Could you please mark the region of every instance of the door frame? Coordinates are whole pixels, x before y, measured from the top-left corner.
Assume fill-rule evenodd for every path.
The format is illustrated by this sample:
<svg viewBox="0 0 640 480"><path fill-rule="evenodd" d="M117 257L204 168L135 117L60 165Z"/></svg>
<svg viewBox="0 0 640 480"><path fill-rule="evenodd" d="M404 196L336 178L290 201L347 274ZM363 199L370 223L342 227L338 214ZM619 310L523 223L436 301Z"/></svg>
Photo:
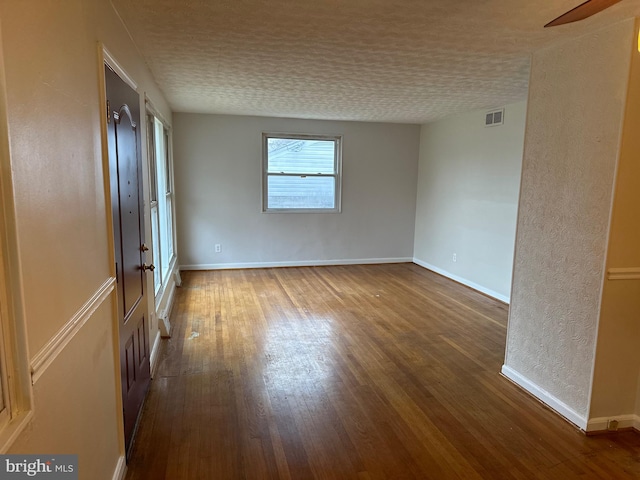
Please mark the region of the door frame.
<svg viewBox="0 0 640 480"><path fill-rule="evenodd" d="M2 279L0 283L0 326L3 330L3 348L5 367L5 372L12 372L11 378L6 378L8 391L11 422L0 431L0 453L4 453L27 427L34 417L34 399L31 366L27 337L27 324L24 312L23 286L15 208L13 193L13 186L7 104L3 43L0 29L0 169L2 173L0 180L0 275Z"/></svg>

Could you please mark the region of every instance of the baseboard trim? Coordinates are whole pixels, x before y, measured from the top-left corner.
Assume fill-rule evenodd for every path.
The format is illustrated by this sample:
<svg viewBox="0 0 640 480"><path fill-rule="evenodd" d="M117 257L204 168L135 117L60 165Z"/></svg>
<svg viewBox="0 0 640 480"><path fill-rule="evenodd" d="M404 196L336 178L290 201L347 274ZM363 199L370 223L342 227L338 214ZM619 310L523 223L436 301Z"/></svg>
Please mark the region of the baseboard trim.
<svg viewBox="0 0 640 480"><path fill-rule="evenodd" d="M508 305L510 302L510 298L466 279L458 276L414 257L412 262L420 266L457 282L468 287L478 291L488 296L498 300Z"/></svg>
<svg viewBox="0 0 640 480"><path fill-rule="evenodd" d="M395 258L379 258L357 259L316 260L304 261L276 262L233 263L211 264L202 264L180 265L180 271L191 270L213 270L236 269L247 269L270 268L322 266L358 265L371 264L409 263L414 260L409 257L399 257Z"/></svg>
<svg viewBox="0 0 640 480"><path fill-rule="evenodd" d="M171 331L172 327L170 321L170 317L174 302L177 287L176 282L172 280L170 289L165 307L158 315L158 319L161 323L160 327L161 333L163 337L168 338L171 336ZM178 273L177 269L175 273Z"/></svg>
<svg viewBox="0 0 640 480"><path fill-rule="evenodd" d="M116 279L113 277L109 277L92 296L73 316L40 350L31 361L32 382L34 385L55 359L89 319L110 294L114 290Z"/></svg>
<svg viewBox="0 0 640 480"><path fill-rule="evenodd" d="M515 384L535 397L543 403L548 406L570 422L577 426L586 432L587 426L587 419L576 412L570 407L563 402L522 375L508 366L503 365L501 371L504 376Z"/></svg>
<svg viewBox="0 0 640 480"><path fill-rule="evenodd" d="M608 417L601 417L589 419L586 430L588 434L606 433L609 432L608 427L609 421L614 420L618 421L618 430L626 430L633 429L640 430L640 416L632 414L628 414L626 415L616 415Z"/></svg>
<svg viewBox="0 0 640 480"><path fill-rule="evenodd" d="M160 347L161 334L159 329L157 330L150 355L150 370L151 376L153 379L155 371L157 367L158 355Z"/></svg>
<svg viewBox="0 0 640 480"><path fill-rule="evenodd" d="M117 463L116 468L112 477L112 480L124 480L127 469L125 456L123 455L124 456L120 456Z"/></svg>

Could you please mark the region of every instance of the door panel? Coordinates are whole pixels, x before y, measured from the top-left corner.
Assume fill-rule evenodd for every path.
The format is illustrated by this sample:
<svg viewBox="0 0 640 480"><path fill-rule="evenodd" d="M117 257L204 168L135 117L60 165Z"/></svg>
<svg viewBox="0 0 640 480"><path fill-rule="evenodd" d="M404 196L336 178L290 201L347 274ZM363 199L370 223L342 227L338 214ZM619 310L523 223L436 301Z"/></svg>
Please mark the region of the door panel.
<svg viewBox="0 0 640 480"><path fill-rule="evenodd" d="M105 65L105 76L107 93L109 162L117 285L120 356L125 441L127 452L130 451L137 421L150 379L146 293L144 288L145 272L142 267L145 259L143 250L144 236L142 192L139 95Z"/></svg>
<svg viewBox="0 0 640 480"><path fill-rule="evenodd" d="M145 317L142 317L141 321L138 322L137 331L137 339L138 343L137 354L137 361L139 366L143 365L145 361L150 361L147 357L148 352L146 339L147 337L146 333L148 330L147 322L145 321Z"/></svg>
<svg viewBox="0 0 640 480"><path fill-rule="evenodd" d="M135 357L134 337L135 336L131 335L126 342L124 347L125 363L125 369L126 381L124 387L126 384L126 389L127 395L135 384L136 374L136 363L134 359Z"/></svg>
<svg viewBox="0 0 640 480"><path fill-rule="evenodd" d="M121 234L122 260L122 281L124 285L124 299L123 304L125 321L127 321L132 310L141 299L143 294L144 271L140 268L143 263L141 246L144 242L141 234L141 217L139 196L140 184L138 176L137 148L136 141L139 134L137 127L137 123L133 121L131 111L126 104L120 107L119 111L113 114L117 148Z"/></svg>

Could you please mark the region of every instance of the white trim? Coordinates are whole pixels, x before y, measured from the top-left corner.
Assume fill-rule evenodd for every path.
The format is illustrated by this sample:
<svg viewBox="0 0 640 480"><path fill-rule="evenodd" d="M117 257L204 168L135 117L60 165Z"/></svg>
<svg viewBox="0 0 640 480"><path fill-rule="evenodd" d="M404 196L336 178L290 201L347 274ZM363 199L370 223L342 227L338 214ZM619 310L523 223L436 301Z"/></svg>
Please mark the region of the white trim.
<svg viewBox="0 0 640 480"><path fill-rule="evenodd" d="M560 400L507 365L502 365L501 373L508 379L523 389L554 410L569 421L583 430L587 429L587 419Z"/></svg>
<svg viewBox="0 0 640 480"><path fill-rule="evenodd" d="M162 114L158 111L153 102L148 96L146 91L144 95L145 102L145 106L147 113L157 118L163 125L168 131L172 128L171 125Z"/></svg>
<svg viewBox="0 0 640 480"><path fill-rule="evenodd" d="M506 296L473 282L432 265L419 259L414 257L413 259L413 263L464 285L507 304L510 304L510 297Z"/></svg>
<svg viewBox="0 0 640 480"><path fill-rule="evenodd" d="M171 337L171 329L170 316L173 305L174 298L177 285L175 280L176 274L179 279L179 268L177 264L177 257L175 254L170 262L170 266L169 273L166 277L166 281L162 284L155 297L156 313L161 334L164 337ZM164 308L160 311L156 308L164 304ZM166 302L162 301L166 298Z"/></svg>
<svg viewBox="0 0 640 480"><path fill-rule="evenodd" d="M13 418L9 422L2 431L0 447L0 454L5 454L18 437L26 428L34 417L33 409L24 412L20 412Z"/></svg>
<svg viewBox="0 0 640 480"><path fill-rule="evenodd" d="M101 44L101 49L103 57L103 62L109 66L116 74L132 88L137 91L137 85L130 75L128 75L122 66L118 62L115 58L103 44Z"/></svg>
<svg viewBox="0 0 640 480"><path fill-rule="evenodd" d="M125 456L120 456L117 463L116 468L113 473L112 480L124 480L127 469L126 461Z"/></svg>
<svg viewBox="0 0 640 480"><path fill-rule="evenodd" d="M160 330L157 330L156 333L156 337L155 337L150 356L150 370L151 376L153 379L155 370L157 366L158 354L159 353L161 336Z"/></svg>
<svg viewBox="0 0 640 480"><path fill-rule="evenodd" d="M170 317L173 305L175 299L176 285L173 279L173 275L167 277L171 279L170 283L171 287L168 296L165 307L162 312L158 314L158 320L161 321L164 327L162 333L167 337L171 335L171 326ZM179 272L176 269L175 272Z"/></svg>
<svg viewBox="0 0 640 480"><path fill-rule="evenodd" d="M640 267L632 267L630 268L610 268L608 271L608 280L635 280L640 279Z"/></svg>
<svg viewBox="0 0 640 480"><path fill-rule="evenodd" d="M24 285L23 280L21 246L16 225L16 205L14 199L11 153L9 146L10 140L7 110L7 91L3 50L2 32L0 27L0 168L3 173L0 177L0 245L0 306L3 310L0 328L3 328L3 344L4 378L7 389L7 402L6 406L11 414L11 419L0 431L0 453L6 452L19 435L29 424L33 416L34 403L33 388L30 380L29 353L27 338L27 318L25 312Z"/></svg>
<svg viewBox="0 0 640 480"><path fill-rule="evenodd" d="M351 265L402 263L409 263L413 261L410 257L400 257L396 258L351 259L329 260L292 261L286 262L270 262L238 263L206 264L180 265L180 271L189 270L214 270L237 269L277 268L284 267L332 266Z"/></svg>
<svg viewBox="0 0 640 480"><path fill-rule="evenodd" d="M34 385L44 372L89 319L110 294L114 290L116 279L110 276L103 284L93 295L73 316L40 350L31 361L32 382Z"/></svg>
<svg viewBox="0 0 640 480"><path fill-rule="evenodd" d="M636 430L640 430L640 416L632 414L628 414L626 415L616 415L609 417L602 417L589 419L586 430L587 433L596 432L606 432L608 429L608 424L610 420L614 420L618 421L618 429L622 429L635 428Z"/></svg>
<svg viewBox="0 0 640 480"><path fill-rule="evenodd" d="M172 276L173 276L175 272L179 270L177 264L177 257L175 253L169 263L169 272L166 277L161 283L160 287L154 297L157 306L162 303L162 300L167 293L167 289L173 280Z"/></svg>

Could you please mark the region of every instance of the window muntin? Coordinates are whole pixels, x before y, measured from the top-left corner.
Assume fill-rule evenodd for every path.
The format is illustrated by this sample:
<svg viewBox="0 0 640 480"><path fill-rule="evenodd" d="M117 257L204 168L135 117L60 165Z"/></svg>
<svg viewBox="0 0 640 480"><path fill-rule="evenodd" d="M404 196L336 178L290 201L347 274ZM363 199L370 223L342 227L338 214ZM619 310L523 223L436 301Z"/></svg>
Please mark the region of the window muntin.
<svg viewBox="0 0 640 480"><path fill-rule="evenodd" d="M341 152L342 136L282 134L273 134L263 133L263 212L339 212L341 192Z"/></svg>

